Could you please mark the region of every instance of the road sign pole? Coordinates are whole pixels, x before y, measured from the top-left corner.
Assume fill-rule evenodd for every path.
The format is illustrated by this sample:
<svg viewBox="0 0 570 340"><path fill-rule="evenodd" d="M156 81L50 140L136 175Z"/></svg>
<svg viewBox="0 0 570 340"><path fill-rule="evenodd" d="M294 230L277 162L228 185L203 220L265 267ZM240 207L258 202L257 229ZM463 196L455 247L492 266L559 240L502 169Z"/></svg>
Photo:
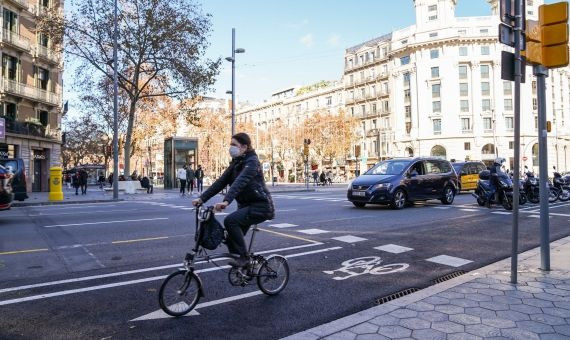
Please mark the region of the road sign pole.
<svg viewBox="0 0 570 340"><path fill-rule="evenodd" d="M548 159L547 148L546 110L546 86L545 81L548 74L548 69L541 65L535 65L532 70L537 79L538 114L539 146L539 176L540 206L540 236L541 258L541 269L545 271L550 271L549 219L549 214L548 199L549 195L548 174L548 167L547 163Z"/></svg>

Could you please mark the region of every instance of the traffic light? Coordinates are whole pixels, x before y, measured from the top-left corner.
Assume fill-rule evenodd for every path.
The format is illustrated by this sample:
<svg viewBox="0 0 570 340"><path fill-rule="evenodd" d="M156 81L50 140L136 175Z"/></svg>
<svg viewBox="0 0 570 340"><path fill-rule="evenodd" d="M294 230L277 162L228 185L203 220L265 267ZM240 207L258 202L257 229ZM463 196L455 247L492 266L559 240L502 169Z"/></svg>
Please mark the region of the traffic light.
<svg viewBox="0 0 570 340"><path fill-rule="evenodd" d="M552 130L552 125L551 121L547 121L546 124L546 128L548 133L549 131L549 134Z"/></svg>
<svg viewBox="0 0 570 340"><path fill-rule="evenodd" d="M526 49L522 54L529 63L540 64L548 68L554 68L567 66L569 62L568 37L569 33L568 26L568 1L539 6L539 21L527 20L526 31Z"/></svg>
<svg viewBox="0 0 570 340"><path fill-rule="evenodd" d="M308 145L311 143L310 139L304 139L304 143L303 154L305 157L308 157L309 153L309 149Z"/></svg>

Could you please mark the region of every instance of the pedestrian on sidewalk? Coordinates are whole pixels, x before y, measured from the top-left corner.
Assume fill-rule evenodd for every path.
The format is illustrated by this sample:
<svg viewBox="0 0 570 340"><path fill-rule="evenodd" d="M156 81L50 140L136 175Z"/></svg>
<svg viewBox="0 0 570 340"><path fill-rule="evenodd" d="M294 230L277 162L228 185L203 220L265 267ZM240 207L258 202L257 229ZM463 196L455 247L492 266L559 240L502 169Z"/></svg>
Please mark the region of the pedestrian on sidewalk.
<svg viewBox="0 0 570 340"><path fill-rule="evenodd" d="M190 196L192 196L194 187L195 173L191 165L189 165L186 170L187 190Z"/></svg>
<svg viewBox="0 0 570 340"><path fill-rule="evenodd" d="M178 169L177 172L177 178L179 179L180 183L180 195L184 197L185 196L186 178L186 165L184 165L183 168Z"/></svg>
<svg viewBox="0 0 570 340"><path fill-rule="evenodd" d="M76 170L72 177L72 180L73 186L75 189L75 194L78 195L78 191L80 187L80 179L79 172Z"/></svg>
<svg viewBox="0 0 570 340"><path fill-rule="evenodd" d="M150 179L146 176L140 180L142 188L147 189L147 194L152 194L153 192L153 186L151 183Z"/></svg>
<svg viewBox="0 0 570 340"><path fill-rule="evenodd" d="M202 193L203 189L203 184L204 172L202 169L201 165L198 165L198 167L196 171L195 172L195 176L197 183L197 192Z"/></svg>
<svg viewBox="0 0 570 340"><path fill-rule="evenodd" d="M66 185L68 190L71 189L72 180L71 178L72 176L68 173L66 173L65 178Z"/></svg>
<svg viewBox="0 0 570 340"><path fill-rule="evenodd" d="M315 170L312 175L313 179L313 184L314 186L318 186L318 172L319 171Z"/></svg>
<svg viewBox="0 0 570 340"><path fill-rule="evenodd" d="M326 184L326 176L324 172L325 171L321 172L320 177L320 182L322 186L326 186L327 182Z"/></svg>
<svg viewBox="0 0 570 340"><path fill-rule="evenodd" d="M81 169L79 172L79 183L81 187L81 189L82 195L86 195L87 191L88 175L87 171L85 169Z"/></svg>
<svg viewBox="0 0 570 340"><path fill-rule="evenodd" d="M105 177L101 174L98 179L98 182L100 189L104 189L103 188L105 185Z"/></svg>

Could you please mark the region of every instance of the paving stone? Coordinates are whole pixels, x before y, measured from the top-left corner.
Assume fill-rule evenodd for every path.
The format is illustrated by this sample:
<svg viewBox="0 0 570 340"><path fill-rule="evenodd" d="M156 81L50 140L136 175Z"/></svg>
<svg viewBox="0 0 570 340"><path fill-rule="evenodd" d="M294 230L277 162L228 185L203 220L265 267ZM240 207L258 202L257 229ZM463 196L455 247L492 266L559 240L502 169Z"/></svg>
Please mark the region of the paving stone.
<svg viewBox="0 0 570 340"><path fill-rule="evenodd" d="M453 305L439 305L435 307L435 309L436 311L447 314L459 314L464 313L464 308L462 307L457 306Z"/></svg>
<svg viewBox="0 0 570 340"><path fill-rule="evenodd" d="M465 326L465 332L475 335L480 336L484 338L494 336L500 336L501 334L500 329L493 327L481 324L477 325L469 325Z"/></svg>
<svg viewBox="0 0 570 340"><path fill-rule="evenodd" d="M446 338L446 334L442 332L436 330L430 329L426 329L422 330L415 330L412 332L412 336L414 339L423 340L445 340Z"/></svg>
<svg viewBox="0 0 570 340"><path fill-rule="evenodd" d="M408 337L411 335L412 331L406 328L399 326L381 326L378 331L378 334L391 338L399 338Z"/></svg>
<svg viewBox="0 0 570 340"><path fill-rule="evenodd" d="M404 318L409 318L416 317L418 313L418 312L408 309L399 309L390 313L390 315L401 319Z"/></svg>
<svg viewBox="0 0 570 340"><path fill-rule="evenodd" d="M493 302L502 303L510 305L513 305L522 304L522 300L519 298L508 296L494 296L493 298Z"/></svg>
<svg viewBox="0 0 570 340"><path fill-rule="evenodd" d="M570 299L566 298L567 297L552 294L544 293L537 293L539 294L534 294L535 298L555 302L566 302L570 301Z"/></svg>
<svg viewBox="0 0 570 340"><path fill-rule="evenodd" d="M555 284L562 284L563 282L564 281L548 277L539 277L541 278L537 278L536 281L541 282L557 285Z"/></svg>
<svg viewBox="0 0 570 340"><path fill-rule="evenodd" d="M531 320L539 322L553 326L558 325L562 325L567 324L566 320L563 318L558 317L545 314L532 314L534 315L530 315Z"/></svg>
<svg viewBox="0 0 570 340"><path fill-rule="evenodd" d="M544 292L544 290L540 288L527 286L522 286L517 288L519 289L517 290L530 293L540 293Z"/></svg>
<svg viewBox="0 0 570 340"><path fill-rule="evenodd" d="M507 291L516 291L516 285L512 284L502 283L498 284L492 284L490 288L498 290Z"/></svg>
<svg viewBox="0 0 570 340"><path fill-rule="evenodd" d="M451 291L460 293L465 294L475 294L477 293L477 289L472 288L463 286L458 286L451 289L449 290Z"/></svg>
<svg viewBox="0 0 570 340"><path fill-rule="evenodd" d="M481 294L492 296L499 296L504 295L504 291L490 288L488 289L478 289L478 293Z"/></svg>
<svg viewBox="0 0 570 340"><path fill-rule="evenodd" d="M554 305L559 308L569 309L570 311L570 302L554 302Z"/></svg>
<svg viewBox="0 0 570 340"><path fill-rule="evenodd" d="M559 317L566 318L570 318L570 310L559 308L542 308L543 312L546 314Z"/></svg>
<svg viewBox="0 0 570 340"><path fill-rule="evenodd" d="M465 314L473 315L476 316L484 318L490 318L497 317L497 315L495 311L490 310L479 307L476 307L472 308L465 308Z"/></svg>
<svg viewBox="0 0 570 340"><path fill-rule="evenodd" d="M555 288L553 284L543 282L533 281L529 282L527 282L527 286L539 288Z"/></svg>
<svg viewBox="0 0 570 340"><path fill-rule="evenodd" d="M538 334L531 332L527 330L517 328L514 328L510 329L502 329L501 332L502 335L511 339L518 340L539 340L540 338Z"/></svg>
<svg viewBox="0 0 570 340"><path fill-rule="evenodd" d="M480 324L481 322L481 318L477 316L465 314L454 314L456 315L451 315L449 316L449 320L456 323L465 325Z"/></svg>
<svg viewBox="0 0 570 340"><path fill-rule="evenodd" d="M516 311L523 313L530 314L537 314L542 313L542 310L540 308L532 306L522 304L520 305L512 305L511 304L510 309Z"/></svg>
<svg viewBox="0 0 570 340"><path fill-rule="evenodd" d="M547 301L535 298L531 299L522 299L523 304L529 305L542 308L545 307L554 307L553 303L551 301Z"/></svg>
<svg viewBox="0 0 570 340"><path fill-rule="evenodd" d="M465 299L451 299L450 302L451 305L453 305L461 307L478 307L479 305L480 304L476 301Z"/></svg>
<svg viewBox="0 0 570 340"><path fill-rule="evenodd" d="M455 333L464 332L464 326L460 324L449 321L445 321L441 322L433 322L431 328L432 328L445 333Z"/></svg>
<svg viewBox="0 0 570 340"><path fill-rule="evenodd" d="M390 340L390 338L377 334L364 334L362 335L358 335L356 338L356 340Z"/></svg>
<svg viewBox="0 0 570 340"><path fill-rule="evenodd" d="M478 336L466 333L456 333L452 334L448 334L447 337L448 340L482 340L482 338Z"/></svg>
<svg viewBox="0 0 570 340"><path fill-rule="evenodd" d="M490 310L499 311L504 311L509 310L509 305L507 304L495 302L480 302L480 307L485 308Z"/></svg>
<svg viewBox="0 0 570 340"><path fill-rule="evenodd" d="M466 296L464 294L455 292L447 291L437 294L437 296L449 299L462 299Z"/></svg>
<svg viewBox="0 0 570 340"><path fill-rule="evenodd" d="M425 312L420 312L418 313L418 317L427 321L433 322L442 321L446 321L449 319L447 314L435 311L427 311Z"/></svg>
<svg viewBox="0 0 570 340"><path fill-rule="evenodd" d="M418 318L408 318L404 319L400 319L399 325L412 330L427 329L431 327L431 323L428 321Z"/></svg>
<svg viewBox="0 0 570 340"><path fill-rule="evenodd" d="M570 291L570 284L562 284L560 285L556 285L554 286L558 289L566 290Z"/></svg>
<svg viewBox="0 0 570 340"><path fill-rule="evenodd" d="M370 320L369 321L369 322L379 326L396 325L399 323L399 319L390 315L382 315Z"/></svg>
<svg viewBox="0 0 570 340"><path fill-rule="evenodd" d="M530 320L530 317L526 314L520 312L509 310L511 311L498 311L497 313L497 317L499 318L506 319L514 321L525 321Z"/></svg>
<svg viewBox="0 0 570 340"><path fill-rule="evenodd" d="M483 289L491 287L489 286L491 285L487 284L476 282L468 282L470 283L465 283L464 286L479 289Z"/></svg>
<svg viewBox="0 0 570 340"><path fill-rule="evenodd" d="M471 300L480 302L483 301L492 301L492 297L491 296L477 293L475 294L465 294L465 298Z"/></svg>
<svg viewBox="0 0 570 340"><path fill-rule="evenodd" d="M516 323L514 321L505 319L482 319L481 322L485 325L494 327L499 328L512 328L516 327Z"/></svg>
<svg viewBox="0 0 570 340"><path fill-rule="evenodd" d="M427 311L434 310L434 305L421 301L408 305L406 308L411 310L420 312L423 311Z"/></svg>
<svg viewBox="0 0 570 340"><path fill-rule="evenodd" d="M484 278L478 278L474 280L474 282L490 284L497 284L501 283L501 280L494 278L486 277L482 277Z"/></svg>
<svg viewBox="0 0 570 340"><path fill-rule="evenodd" d="M566 297L570 296L570 291L562 289L554 288L550 289L544 289L545 293L552 294L560 296L564 296Z"/></svg>
<svg viewBox="0 0 570 340"><path fill-rule="evenodd" d="M532 298L535 296L531 293L515 290L513 291L505 291L505 295L507 296L519 298Z"/></svg>
<svg viewBox="0 0 570 340"><path fill-rule="evenodd" d="M553 327L552 326L541 323L534 321L520 321L516 323L518 327L532 332L541 334L544 333L553 333L554 331Z"/></svg>
<svg viewBox="0 0 570 340"><path fill-rule="evenodd" d="M352 333L348 331L341 331L343 332L335 333L323 339L328 340L353 340L356 338L356 334Z"/></svg>
<svg viewBox="0 0 570 340"><path fill-rule="evenodd" d="M544 334L540 335L540 337L541 340L570 340L570 336L566 336L559 334Z"/></svg>
<svg viewBox="0 0 570 340"><path fill-rule="evenodd" d="M376 334L379 328L379 326L371 323L366 322L353 327L347 330L349 331L356 334Z"/></svg>
<svg viewBox="0 0 570 340"><path fill-rule="evenodd" d="M558 333L568 336L570 336L570 325L562 325L560 326L554 326L555 331Z"/></svg>
<svg viewBox="0 0 570 340"><path fill-rule="evenodd" d="M436 296L431 296L421 301L434 305L442 305L449 304L449 299L444 298Z"/></svg>

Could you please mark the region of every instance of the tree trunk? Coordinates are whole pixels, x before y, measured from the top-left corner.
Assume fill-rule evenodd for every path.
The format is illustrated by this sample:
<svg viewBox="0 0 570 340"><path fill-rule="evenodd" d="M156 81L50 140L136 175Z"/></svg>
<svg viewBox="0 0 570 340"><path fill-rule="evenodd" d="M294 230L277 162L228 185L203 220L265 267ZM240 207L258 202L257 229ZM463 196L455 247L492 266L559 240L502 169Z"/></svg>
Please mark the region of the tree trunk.
<svg viewBox="0 0 570 340"><path fill-rule="evenodd" d="M131 144L134 122L136 107L136 100L133 98L131 98L130 109L129 107L128 123L124 147L124 173L125 177L129 177L131 175L130 170Z"/></svg>

